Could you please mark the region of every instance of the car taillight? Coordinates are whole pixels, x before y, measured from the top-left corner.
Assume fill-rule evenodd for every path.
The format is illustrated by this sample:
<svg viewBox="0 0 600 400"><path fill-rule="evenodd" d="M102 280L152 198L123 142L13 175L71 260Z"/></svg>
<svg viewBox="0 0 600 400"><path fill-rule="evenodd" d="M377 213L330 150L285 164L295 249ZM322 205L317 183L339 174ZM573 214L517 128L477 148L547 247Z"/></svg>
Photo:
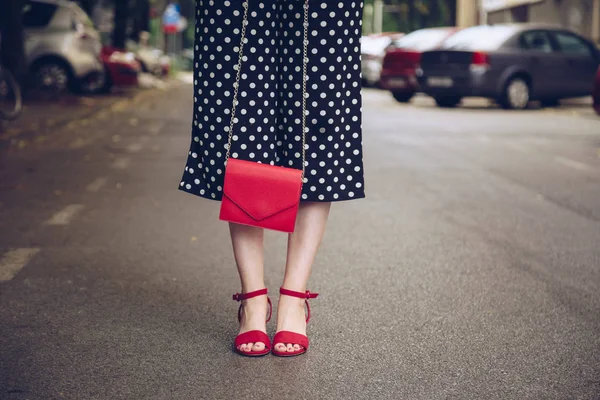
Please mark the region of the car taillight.
<svg viewBox="0 0 600 400"><path fill-rule="evenodd" d="M489 57L487 53L483 52L473 52L472 58L470 67L471 71L478 72L484 72L489 69L490 66L489 61Z"/></svg>
<svg viewBox="0 0 600 400"><path fill-rule="evenodd" d="M474 52L472 57L472 61L471 64L473 65L484 66L488 66L489 64L489 58L487 53L483 52Z"/></svg>

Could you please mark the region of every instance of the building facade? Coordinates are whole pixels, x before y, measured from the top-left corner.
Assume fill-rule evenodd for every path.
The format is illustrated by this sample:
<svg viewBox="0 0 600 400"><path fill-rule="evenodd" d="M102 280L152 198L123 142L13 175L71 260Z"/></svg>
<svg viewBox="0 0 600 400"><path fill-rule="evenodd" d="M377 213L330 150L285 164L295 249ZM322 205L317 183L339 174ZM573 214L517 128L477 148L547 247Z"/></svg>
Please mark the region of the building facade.
<svg viewBox="0 0 600 400"><path fill-rule="evenodd" d="M600 0L457 0L457 26L464 27L487 23L520 22L532 22L556 24L568 28L589 38L600 45Z"/></svg>
<svg viewBox="0 0 600 400"><path fill-rule="evenodd" d="M556 24L570 29L595 41L600 45L600 0L482 0L479 6L483 14L483 19L488 23L515 22L532 22Z"/></svg>

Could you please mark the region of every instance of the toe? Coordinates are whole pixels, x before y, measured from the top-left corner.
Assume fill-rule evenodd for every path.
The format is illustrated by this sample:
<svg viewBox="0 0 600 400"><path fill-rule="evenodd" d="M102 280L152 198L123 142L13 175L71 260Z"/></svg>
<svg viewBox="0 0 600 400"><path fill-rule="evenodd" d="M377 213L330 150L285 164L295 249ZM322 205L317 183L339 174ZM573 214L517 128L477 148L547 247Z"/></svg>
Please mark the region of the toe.
<svg viewBox="0 0 600 400"><path fill-rule="evenodd" d="M248 352L252 351L252 346L253 348L254 343L247 343L245 348L246 350L244 351Z"/></svg>
<svg viewBox="0 0 600 400"><path fill-rule="evenodd" d="M287 344L287 351L289 352L293 352L294 348L293 349L293 344L289 343L291 344Z"/></svg>
<svg viewBox="0 0 600 400"><path fill-rule="evenodd" d="M256 342L252 348L253 351L263 351L265 348L265 344L261 342Z"/></svg>
<svg viewBox="0 0 600 400"><path fill-rule="evenodd" d="M301 350L301 346L297 344L294 344L293 346L293 350L296 352Z"/></svg>
<svg viewBox="0 0 600 400"><path fill-rule="evenodd" d="M275 349L280 352L286 352L287 350L286 345L282 343L278 343L275 345Z"/></svg>

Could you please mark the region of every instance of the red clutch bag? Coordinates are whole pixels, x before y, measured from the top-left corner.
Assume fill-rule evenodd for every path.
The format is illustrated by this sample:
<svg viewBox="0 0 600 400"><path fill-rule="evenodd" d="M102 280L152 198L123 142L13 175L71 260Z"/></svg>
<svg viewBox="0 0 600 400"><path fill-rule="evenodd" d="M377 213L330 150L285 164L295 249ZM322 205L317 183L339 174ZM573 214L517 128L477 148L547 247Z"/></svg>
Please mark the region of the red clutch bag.
<svg viewBox="0 0 600 400"><path fill-rule="evenodd" d="M240 80L246 29L248 22L248 1L244 1L244 15L237 72L231 116L223 191L219 220L291 233L294 231L300 201L306 161L305 149L306 145L306 87L307 65L308 23L308 0L305 0L304 31L303 93L302 144L302 170L230 158L230 154Z"/></svg>
<svg viewBox="0 0 600 400"><path fill-rule="evenodd" d="M247 225L256 226L290 233L294 231L296 218L300 200L302 185L302 171L295 169L258 163L236 159L230 159L227 163L220 214L220 219L226 221Z"/></svg>

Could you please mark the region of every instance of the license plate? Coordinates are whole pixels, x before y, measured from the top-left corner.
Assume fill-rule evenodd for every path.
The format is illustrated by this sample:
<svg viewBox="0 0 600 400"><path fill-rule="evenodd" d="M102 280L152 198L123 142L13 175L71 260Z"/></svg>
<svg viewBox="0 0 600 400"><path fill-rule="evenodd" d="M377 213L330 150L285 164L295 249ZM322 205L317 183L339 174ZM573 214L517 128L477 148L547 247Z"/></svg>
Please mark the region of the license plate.
<svg viewBox="0 0 600 400"><path fill-rule="evenodd" d="M431 77L427 79L427 84L432 87L449 87L453 86L453 82L452 78L444 77Z"/></svg>
<svg viewBox="0 0 600 400"><path fill-rule="evenodd" d="M388 81L388 83L389 87L394 88L403 88L407 86L407 82L406 81L404 78L390 78Z"/></svg>

